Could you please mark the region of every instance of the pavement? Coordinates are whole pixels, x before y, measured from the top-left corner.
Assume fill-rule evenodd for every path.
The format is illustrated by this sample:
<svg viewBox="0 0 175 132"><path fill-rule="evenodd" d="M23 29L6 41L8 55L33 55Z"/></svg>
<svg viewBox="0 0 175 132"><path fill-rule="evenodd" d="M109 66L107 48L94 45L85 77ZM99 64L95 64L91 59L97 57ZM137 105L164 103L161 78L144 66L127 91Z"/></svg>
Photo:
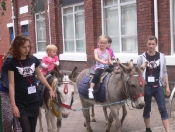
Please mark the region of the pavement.
<svg viewBox="0 0 175 132"><path fill-rule="evenodd" d="M145 127L144 122L142 116L143 109L139 110L135 109L131 110L127 107L127 112L128 112L123 124L122 128L122 132L145 132ZM86 132L86 127L84 127L84 118L82 112L83 111L70 111L70 116L69 114L68 118L63 118L62 121L62 126L60 130L60 132ZM165 132L160 115L158 109L156 101L153 99L152 103L151 120L151 128L153 132ZM106 125L104 116L103 111L101 107L97 107L96 109L95 107L95 112L96 122L91 122L91 126L93 130L93 132L105 132L105 129ZM171 118L169 119L170 125L170 132L175 132L175 109L173 109ZM78 95L76 90L76 92L74 95L74 102L72 108L74 109L81 108L81 103ZM44 132L47 132L47 127L46 120L45 118L42 119L44 130ZM116 132L116 130L114 124L114 122L111 127L111 132ZM167 97L166 99L167 109L169 108L168 103L169 99ZM39 125L37 124L36 132L39 132ZM175 101L173 102L174 106L173 107L175 106ZM42 111L44 117L44 111ZM122 113L122 111L119 112Z"/></svg>

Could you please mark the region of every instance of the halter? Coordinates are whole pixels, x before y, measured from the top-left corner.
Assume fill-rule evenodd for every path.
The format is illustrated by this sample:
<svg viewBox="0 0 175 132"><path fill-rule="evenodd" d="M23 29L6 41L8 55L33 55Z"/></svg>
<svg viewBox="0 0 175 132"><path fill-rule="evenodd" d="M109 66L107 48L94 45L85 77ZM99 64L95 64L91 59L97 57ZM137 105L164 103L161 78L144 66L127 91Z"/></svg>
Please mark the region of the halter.
<svg viewBox="0 0 175 132"><path fill-rule="evenodd" d="M73 101L73 95L72 98L70 105L65 104L60 101L62 100L55 101L57 100L53 100L53 103L59 105L57 106L61 106L68 109L72 109L71 108ZM68 84L73 85L72 82L63 81L63 82L58 83L60 84L64 84L65 85L64 88L64 94L67 94L68 92ZM52 108L52 112L55 113L57 113L54 108L53 106ZM53 80L52 82L52 89L54 87ZM53 115L57 116L55 114ZM50 104L51 104L51 103L50 102ZM56 112L54 112L54 111L55 111Z"/></svg>
<svg viewBox="0 0 175 132"><path fill-rule="evenodd" d="M133 96L127 91L129 91L128 88L128 81L133 77L137 77L139 82L140 86L143 87L143 83L142 78L138 75L132 75L130 78L129 75L126 79L125 88L123 90L127 97L132 99L136 99L140 97L144 96L144 93L140 93Z"/></svg>

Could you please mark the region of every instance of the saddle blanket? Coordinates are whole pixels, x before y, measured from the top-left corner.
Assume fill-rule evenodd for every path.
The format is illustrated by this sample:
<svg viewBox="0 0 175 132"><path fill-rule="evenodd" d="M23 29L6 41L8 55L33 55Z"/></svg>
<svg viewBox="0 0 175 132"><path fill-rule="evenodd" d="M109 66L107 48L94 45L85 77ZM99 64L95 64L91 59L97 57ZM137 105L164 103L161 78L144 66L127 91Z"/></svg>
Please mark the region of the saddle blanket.
<svg viewBox="0 0 175 132"><path fill-rule="evenodd" d="M106 86L108 81L108 77L109 78L111 74L107 74L109 75L105 76L102 83L100 83L100 87L98 91L95 93L93 93L94 97L94 100L97 102L102 103L106 101ZM91 77L85 75L80 82L78 86L78 89L79 95L86 99L89 99L88 94L88 90L90 86L89 82L91 79Z"/></svg>

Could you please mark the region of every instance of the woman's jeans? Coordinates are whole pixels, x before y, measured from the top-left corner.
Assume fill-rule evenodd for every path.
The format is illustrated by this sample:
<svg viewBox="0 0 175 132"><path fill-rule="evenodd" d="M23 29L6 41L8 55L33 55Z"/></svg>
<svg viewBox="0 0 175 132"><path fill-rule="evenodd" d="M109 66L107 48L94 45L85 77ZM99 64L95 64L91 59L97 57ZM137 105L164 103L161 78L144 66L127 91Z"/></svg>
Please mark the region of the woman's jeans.
<svg viewBox="0 0 175 132"><path fill-rule="evenodd" d="M151 86L145 86L144 100L146 105L144 108L143 115L144 118L146 119L150 118L151 107L152 97L152 95L155 99L158 105L158 108L161 115L162 120L168 119L168 114L166 108L165 99L164 92L162 87L159 87L155 88Z"/></svg>

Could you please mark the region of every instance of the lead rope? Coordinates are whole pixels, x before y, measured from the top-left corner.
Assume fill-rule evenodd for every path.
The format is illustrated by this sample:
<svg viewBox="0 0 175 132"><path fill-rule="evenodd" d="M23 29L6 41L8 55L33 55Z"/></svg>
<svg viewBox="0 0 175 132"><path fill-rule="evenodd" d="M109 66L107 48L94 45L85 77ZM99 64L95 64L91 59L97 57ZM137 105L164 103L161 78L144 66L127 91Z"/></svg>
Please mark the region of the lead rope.
<svg viewBox="0 0 175 132"><path fill-rule="evenodd" d="M126 100L121 100L123 101L120 101L112 103L101 105L97 105L93 107L89 106L91 107L83 108L71 109L72 111L76 111L87 110L91 108L95 108L99 107L108 106L116 104L118 104L126 102Z"/></svg>

